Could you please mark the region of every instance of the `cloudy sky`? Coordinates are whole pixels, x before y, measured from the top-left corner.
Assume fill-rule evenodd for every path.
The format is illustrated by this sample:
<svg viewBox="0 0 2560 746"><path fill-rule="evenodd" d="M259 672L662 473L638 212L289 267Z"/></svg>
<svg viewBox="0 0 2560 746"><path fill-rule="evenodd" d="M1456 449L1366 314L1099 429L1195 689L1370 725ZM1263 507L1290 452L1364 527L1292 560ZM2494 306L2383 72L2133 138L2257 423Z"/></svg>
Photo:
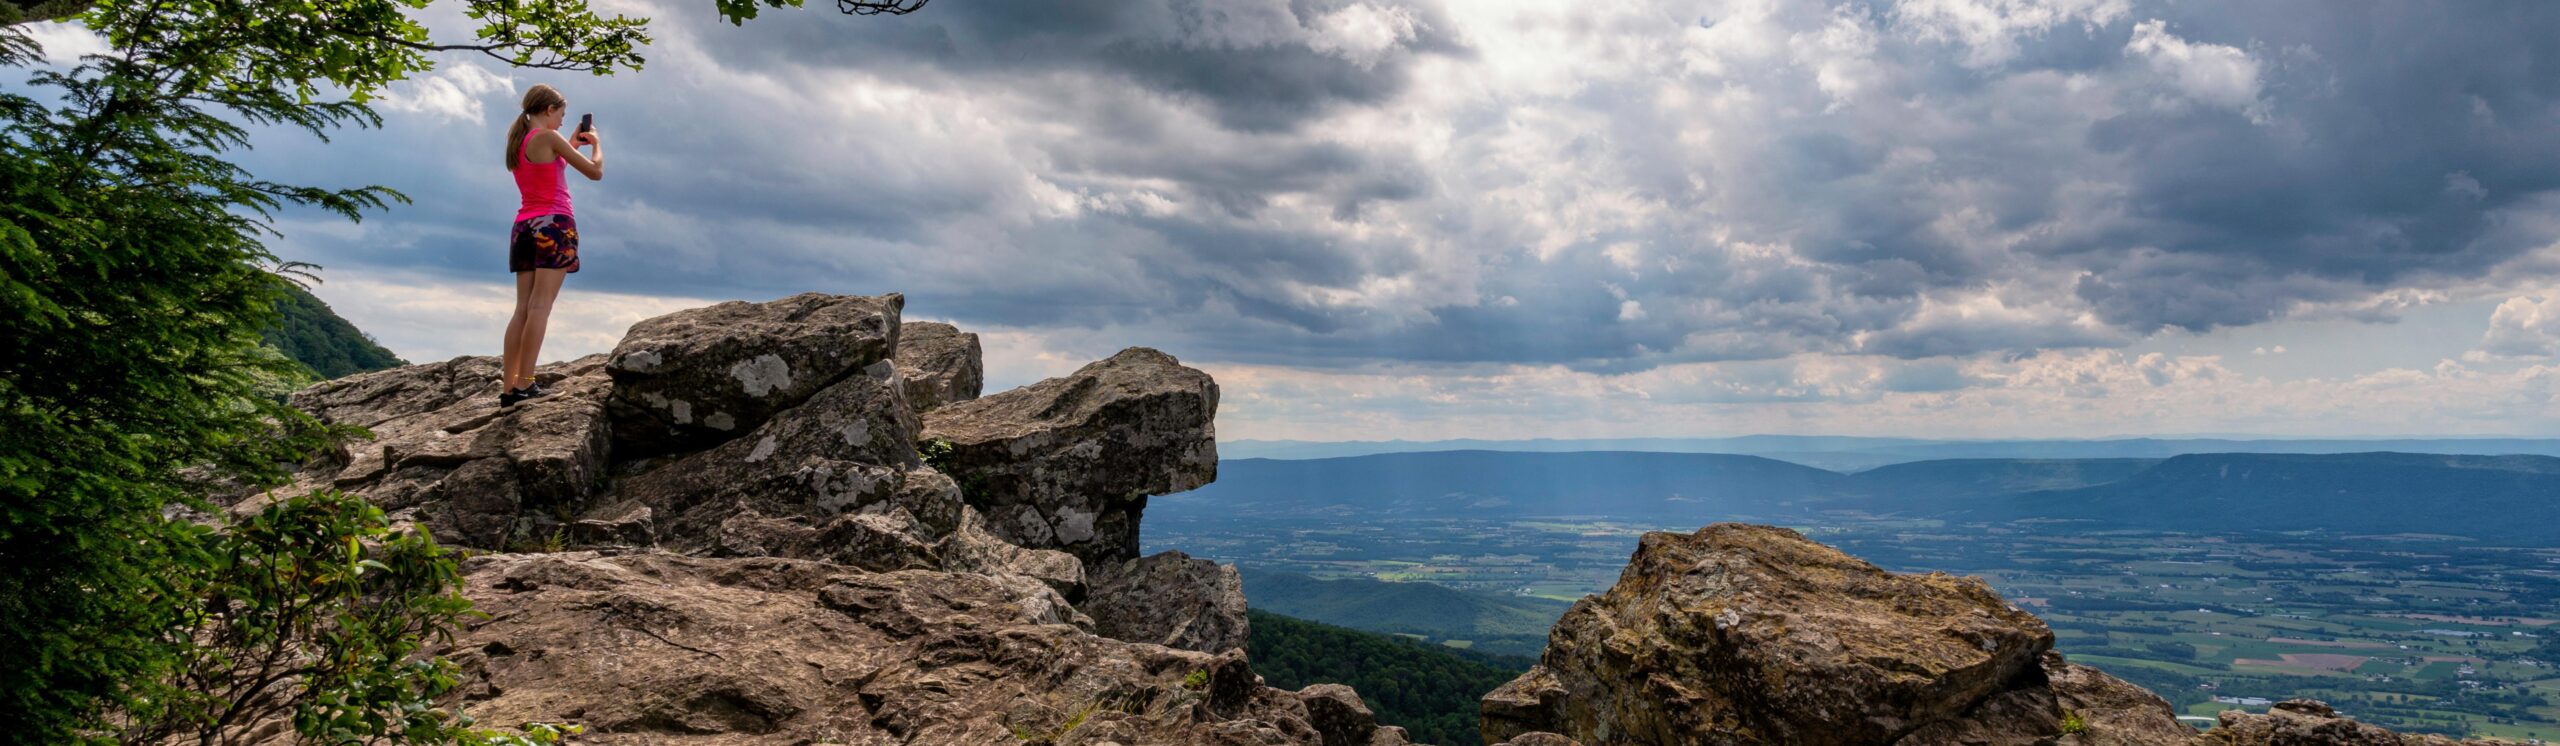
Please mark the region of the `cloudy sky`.
<svg viewBox="0 0 2560 746"><path fill-rule="evenodd" d="M457 54L383 101L387 127L322 142L278 132L246 160L259 177L325 185L388 184L417 200L354 226L320 214L285 215L278 253L325 266L317 294L410 360L493 353L510 303L503 244L516 199L500 150L523 86L553 83L608 136L607 180L573 184L587 264L564 293L546 358L604 351L633 320L705 302L805 292L906 293L910 318L948 319L985 337L991 389L1057 374L1131 344L1159 347L1215 374L1223 386L1222 437L1326 439L1729 435L1766 432L1971 437L2224 433L2287 435L2560 434L2560 4L2016 0L1557 2L1497 0L939 0L911 17L844 17L822 0L731 27L703 0L604 0L605 7L655 19L648 67L608 78L515 70ZM425 17L440 38L468 36L457 10L439 6Z"/></svg>

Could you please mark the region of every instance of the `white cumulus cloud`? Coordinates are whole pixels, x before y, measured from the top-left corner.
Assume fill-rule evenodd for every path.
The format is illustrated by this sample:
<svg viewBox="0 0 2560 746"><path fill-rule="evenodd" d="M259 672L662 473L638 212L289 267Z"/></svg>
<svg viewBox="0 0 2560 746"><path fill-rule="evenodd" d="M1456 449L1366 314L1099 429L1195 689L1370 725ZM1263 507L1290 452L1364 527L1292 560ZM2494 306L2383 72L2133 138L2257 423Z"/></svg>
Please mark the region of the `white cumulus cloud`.
<svg viewBox="0 0 2560 746"><path fill-rule="evenodd" d="M2509 298L2498 305L2492 314L2489 327L2471 357L2475 359L2516 358L2545 358L2560 356L2560 292L2547 292Z"/></svg>
<svg viewBox="0 0 2560 746"><path fill-rule="evenodd" d="M2170 86L2195 100L2211 105L2249 113L2254 118L2263 118L2263 105L2260 99L2260 64L2245 51L2232 46L2188 41L2170 33L2163 21L2155 19L2136 23L2125 53L2145 59L2152 70L2162 76ZM2470 187L2478 188L2476 180Z"/></svg>

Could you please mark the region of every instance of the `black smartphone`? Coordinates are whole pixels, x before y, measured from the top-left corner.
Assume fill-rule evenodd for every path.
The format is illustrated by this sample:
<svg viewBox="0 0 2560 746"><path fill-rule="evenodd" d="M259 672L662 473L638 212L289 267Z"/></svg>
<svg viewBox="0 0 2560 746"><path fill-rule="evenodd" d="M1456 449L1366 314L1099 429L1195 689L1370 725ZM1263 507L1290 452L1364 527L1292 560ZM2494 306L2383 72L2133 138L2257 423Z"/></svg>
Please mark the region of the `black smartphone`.
<svg viewBox="0 0 2560 746"><path fill-rule="evenodd" d="M580 133L584 133L592 129L592 121L593 115L590 113L581 115L580 123L576 132Z"/></svg>

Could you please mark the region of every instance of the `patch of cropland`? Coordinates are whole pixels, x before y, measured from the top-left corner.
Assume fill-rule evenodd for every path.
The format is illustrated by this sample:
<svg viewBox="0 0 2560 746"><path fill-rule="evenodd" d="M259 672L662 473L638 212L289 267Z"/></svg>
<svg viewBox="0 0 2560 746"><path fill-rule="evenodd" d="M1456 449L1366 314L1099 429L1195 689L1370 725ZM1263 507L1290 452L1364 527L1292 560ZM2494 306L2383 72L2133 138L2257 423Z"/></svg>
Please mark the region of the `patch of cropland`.
<svg viewBox="0 0 2560 746"><path fill-rule="evenodd" d="M1355 688L1383 724L1407 727L1412 741L1447 746L1480 744L1477 721L1480 698L1535 664L1534 659L1473 654L1406 639L1294 618L1257 609L1247 611L1250 630L1246 653L1269 686L1293 690L1312 683L1339 682Z"/></svg>
<svg viewBox="0 0 2560 746"><path fill-rule="evenodd" d="M2267 707L2290 696L2323 699L2356 719L2405 731L2528 739L2560 735L2560 537L2560 459L2537 456L2451 456L2436 454L2203 454L2160 459L1964 459L1906 464L1851 474L1739 469L1697 475L1657 474L1624 479L1588 464L1679 465L1694 453L1653 461L1616 454L1504 454L1423 459L1419 453L1337 460L1361 465L1328 480L1302 463L1231 461L1208 489L1150 503L1146 542L1251 567L1320 578L1277 587L1246 576L1255 609L1286 603L1299 613L1353 626L1398 624L1431 642L1465 640L1476 650L1510 650L1499 637L1461 638L1412 621L1432 608L1468 609L1417 587L1423 584L1499 598L1542 597L1564 603L1618 583L1640 535L1738 517L1786 526L1890 570L1983 576L2003 597L2043 618L2058 636L2056 650L2157 692L2188 717ZM1720 504L1672 501L1716 473L1739 474ZM1551 478L1525 478L1543 464L1578 461ZM1583 497L1608 488L1630 491L1613 501ZM1535 490L1570 483L1552 498ZM1728 456L1693 462L1733 466Z"/></svg>
<svg viewBox="0 0 2560 746"><path fill-rule="evenodd" d="M1492 654L1535 656L1543 645L1548 631L1571 603L1553 599L1453 589L1426 582L1386 582L1364 578L1319 579L1302 574L1246 567L1240 568L1246 597L1252 608L1304 619L1372 632L1418 636L1427 642Z"/></svg>

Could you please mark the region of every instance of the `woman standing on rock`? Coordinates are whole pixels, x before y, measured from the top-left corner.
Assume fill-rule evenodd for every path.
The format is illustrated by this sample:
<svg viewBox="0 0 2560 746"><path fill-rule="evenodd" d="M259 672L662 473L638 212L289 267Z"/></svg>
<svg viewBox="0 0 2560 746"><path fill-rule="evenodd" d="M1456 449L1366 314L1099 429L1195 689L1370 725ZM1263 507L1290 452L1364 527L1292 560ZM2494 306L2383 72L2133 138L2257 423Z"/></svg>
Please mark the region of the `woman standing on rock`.
<svg viewBox="0 0 2560 746"><path fill-rule="evenodd" d="M566 108L565 97L549 85L535 85L524 94L522 112L509 127L505 165L512 172L522 200L510 234L509 265L516 278L516 305L503 343L500 407L549 393L535 382L533 375L553 302L567 274L579 271L578 233L565 180L565 168L572 166L592 181L602 179L600 135L584 120L573 138L560 135ZM590 146L592 154L579 153L579 146Z"/></svg>

